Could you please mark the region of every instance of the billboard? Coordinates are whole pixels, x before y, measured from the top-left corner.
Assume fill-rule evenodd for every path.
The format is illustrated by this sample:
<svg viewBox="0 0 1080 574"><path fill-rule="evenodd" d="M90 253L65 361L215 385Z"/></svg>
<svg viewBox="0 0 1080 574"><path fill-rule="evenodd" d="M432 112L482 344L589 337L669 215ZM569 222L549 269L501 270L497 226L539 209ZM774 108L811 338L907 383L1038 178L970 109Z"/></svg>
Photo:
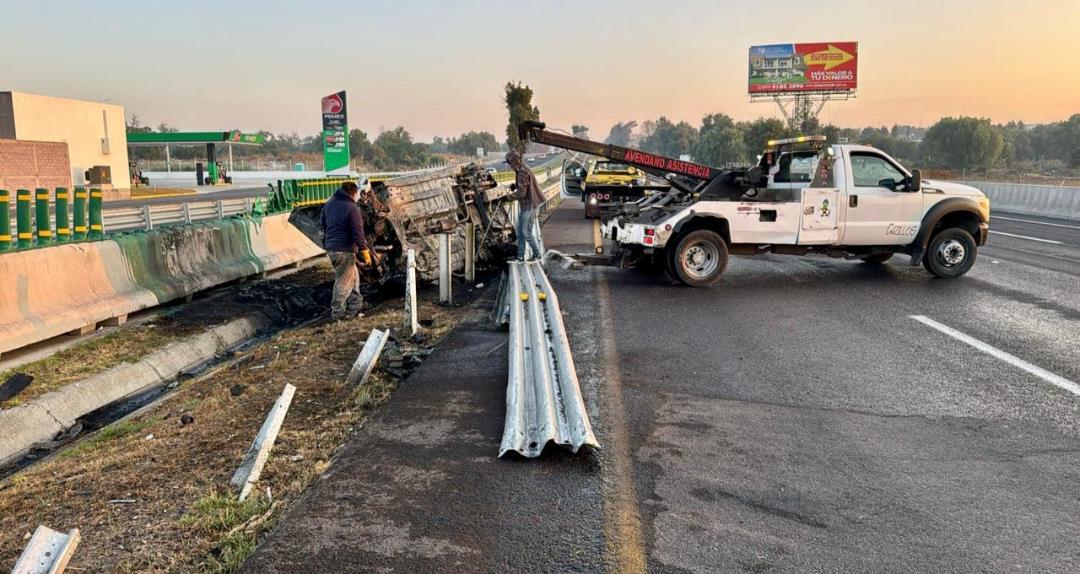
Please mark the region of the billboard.
<svg viewBox="0 0 1080 574"><path fill-rule="evenodd" d="M749 95L815 92L853 92L857 87L858 42L830 42L826 43L786 44L752 46L749 51Z"/></svg>
<svg viewBox="0 0 1080 574"><path fill-rule="evenodd" d="M322 134L324 153L324 170L329 175L344 175L349 173L350 159L347 118L346 91L342 91L323 97L321 101L322 111Z"/></svg>

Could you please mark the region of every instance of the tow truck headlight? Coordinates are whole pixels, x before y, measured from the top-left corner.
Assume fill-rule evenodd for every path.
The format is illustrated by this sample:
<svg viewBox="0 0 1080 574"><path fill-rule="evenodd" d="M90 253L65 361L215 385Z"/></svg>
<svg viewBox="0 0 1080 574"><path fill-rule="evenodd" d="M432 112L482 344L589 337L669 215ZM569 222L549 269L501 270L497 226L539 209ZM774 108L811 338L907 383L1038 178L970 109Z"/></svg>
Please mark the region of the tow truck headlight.
<svg viewBox="0 0 1080 574"><path fill-rule="evenodd" d="M596 195L591 195L589 199L589 204L594 205L598 204L598 201Z"/></svg>
<svg viewBox="0 0 1080 574"><path fill-rule="evenodd" d="M983 220L988 222L990 215L990 201L988 197L984 196L978 198L978 202L980 214Z"/></svg>

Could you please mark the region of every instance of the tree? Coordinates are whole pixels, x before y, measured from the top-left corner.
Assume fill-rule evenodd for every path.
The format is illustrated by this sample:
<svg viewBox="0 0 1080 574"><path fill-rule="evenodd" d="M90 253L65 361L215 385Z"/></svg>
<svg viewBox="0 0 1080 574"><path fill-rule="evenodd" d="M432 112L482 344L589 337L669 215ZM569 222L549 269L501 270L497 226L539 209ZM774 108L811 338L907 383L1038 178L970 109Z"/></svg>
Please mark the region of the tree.
<svg viewBox="0 0 1080 574"><path fill-rule="evenodd" d="M670 157L677 157L684 154L691 154L698 137L697 129L685 122L674 123L662 116L655 123L655 130L641 141L641 146L644 150Z"/></svg>
<svg viewBox="0 0 1080 574"><path fill-rule="evenodd" d="M451 139L447 147L449 152L454 154L471 156L475 154L477 148L482 148L486 151L495 151L499 149L499 145L494 135L489 132L480 132L470 131L455 139Z"/></svg>
<svg viewBox="0 0 1080 574"><path fill-rule="evenodd" d="M139 117L134 113L126 124L126 133L151 133L152 129L148 126L143 126Z"/></svg>
<svg viewBox="0 0 1080 574"><path fill-rule="evenodd" d="M711 114L704 117L698 133L698 140L692 151L695 161L709 165L720 166L728 166L742 162L746 156L743 135L730 117L724 114Z"/></svg>
<svg viewBox="0 0 1080 574"><path fill-rule="evenodd" d="M419 167L431 161L427 145L413 142L411 135L404 127L399 126L391 130L387 130L380 133L372 144L382 152L375 152L376 167L380 169L390 169L414 167Z"/></svg>
<svg viewBox="0 0 1080 574"><path fill-rule="evenodd" d="M924 154L928 156L930 163L954 169L986 169L995 165L1001 157L1005 146L1002 130L992 125L989 119L968 117L953 118L947 117L940 120L928 129L923 144Z"/></svg>
<svg viewBox="0 0 1080 574"><path fill-rule="evenodd" d="M576 124L571 127L572 134L576 137L584 139L588 139L589 128L587 126Z"/></svg>
<svg viewBox="0 0 1080 574"><path fill-rule="evenodd" d="M524 153L526 142L521 141L518 134L518 125L525 121L541 119L539 108L532 104L533 90L528 86L521 83L508 82L504 88L504 102L507 108L509 119L506 130L507 136L506 142L509 148L516 150L520 153Z"/></svg>
<svg viewBox="0 0 1080 574"><path fill-rule="evenodd" d="M625 147L630 146L632 142L633 129L637 126L637 121L631 121L627 122L619 122L612 126L604 143Z"/></svg>
<svg viewBox="0 0 1080 574"><path fill-rule="evenodd" d="M738 122L737 127L742 131L746 152L750 156L746 159L753 161L757 155L763 153L768 141L785 137L789 134L783 121L775 118L759 118L751 122Z"/></svg>

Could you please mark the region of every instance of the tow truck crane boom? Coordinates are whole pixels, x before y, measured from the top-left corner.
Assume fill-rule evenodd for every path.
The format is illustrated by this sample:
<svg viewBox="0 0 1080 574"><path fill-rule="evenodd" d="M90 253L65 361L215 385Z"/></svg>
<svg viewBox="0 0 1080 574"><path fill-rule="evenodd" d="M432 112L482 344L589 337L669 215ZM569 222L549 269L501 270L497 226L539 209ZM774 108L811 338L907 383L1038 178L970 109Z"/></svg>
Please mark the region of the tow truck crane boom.
<svg viewBox="0 0 1080 574"><path fill-rule="evenodd" d="M722 171L711 167L610 144L605 144L547 130L545 123L536 121L526 121L519 124L518 129L520 138L524 141L531 140L538 143L598 156L639 168L646 172L663 175L669 173L705 182L715 179Z"/></svg>
<svg viewBox="0 0 1080 574"><path fill-rule="evenodd" d="M760 174L760 170L725 170L610 144L605 144L547 130L545 123L537 121L525 121L518 124L518 133L522 141L529 141L602 157L641 169L646 172L669 180L673 186L686 193L699 193L703 195L735 194L740 195L748 189ZM678 180L689 180L689 187ZM670 178L669 173L679 177Z"/></svg>

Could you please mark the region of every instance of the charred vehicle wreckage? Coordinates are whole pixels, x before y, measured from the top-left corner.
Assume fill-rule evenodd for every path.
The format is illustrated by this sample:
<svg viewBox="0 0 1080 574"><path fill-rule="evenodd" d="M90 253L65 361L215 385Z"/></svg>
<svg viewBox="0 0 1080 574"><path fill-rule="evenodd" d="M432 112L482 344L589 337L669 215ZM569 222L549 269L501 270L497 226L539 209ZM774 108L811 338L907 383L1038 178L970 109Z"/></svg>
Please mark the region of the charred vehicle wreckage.
<svg viewBox="0 0 1080 574"><path fill-rule="evenodd" d="M405 272L407 249L415 250L416 275L423 280L436 280L439 273L439 234L449 234L451 270L462 270L465 263L465 233L475 233L476 259L479 263L492 264L501 262L514 252L513 200L510 189L498 184L491 173L480 164L474 163L390 179L371 181L369 186L363 186L356 202L363 215L365 234L370 245L377 255L377 263L362 270L362 281L367 284L380 283ZM288 220L315 243L322 246L322 233L319 227L320 204L294 208Z"/></svg>

